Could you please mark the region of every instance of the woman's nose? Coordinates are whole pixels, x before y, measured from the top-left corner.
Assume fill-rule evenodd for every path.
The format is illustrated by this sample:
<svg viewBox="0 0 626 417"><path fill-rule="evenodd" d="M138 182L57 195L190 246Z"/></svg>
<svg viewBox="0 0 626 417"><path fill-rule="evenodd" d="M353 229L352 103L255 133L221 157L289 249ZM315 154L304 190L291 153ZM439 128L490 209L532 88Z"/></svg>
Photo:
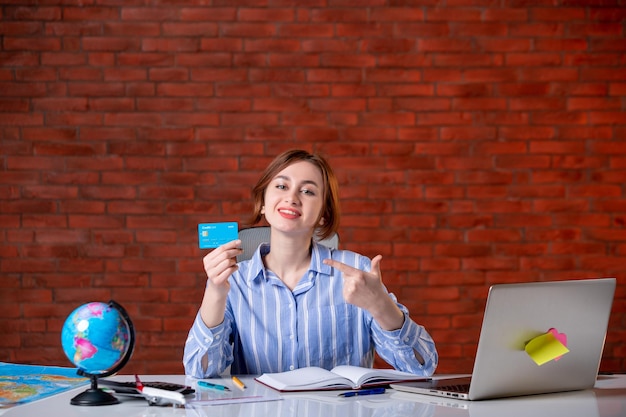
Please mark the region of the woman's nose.
<svg viewBox="0 0 626 417"><path fill-rule="evenodd" d="M291 194L290 192L286 198L286 202L293 205L296 205L300 203L299 196L300 195L296 192L292 192Z"/></svg>

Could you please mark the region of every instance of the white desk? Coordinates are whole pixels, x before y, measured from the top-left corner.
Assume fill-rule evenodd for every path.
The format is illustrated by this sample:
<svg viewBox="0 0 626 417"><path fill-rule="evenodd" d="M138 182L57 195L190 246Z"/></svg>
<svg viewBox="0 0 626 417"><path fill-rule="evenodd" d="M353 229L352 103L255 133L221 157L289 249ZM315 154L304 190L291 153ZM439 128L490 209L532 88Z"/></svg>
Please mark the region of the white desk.
<svg viewBox="0 0 626 417"><path fill-rule="evenodd" d="M442 399L423 395L401 393L390 390L382 395L346 398L337 398L337 392L283 394L281 400L265 402L204 406L195 408L151 407L142 399L126 400L117 405L90 407L69 405L71 398L87 388L84 387L38 401L6 410L1 417L29 417L52 416L75 417L227 417L253 417L257 416L278 417L376 417L389 416L434 417L503 417L622 417L626 416L626 375L600 377L593 390L474 402ZM195 387L195 380L179 376L148 375L141 378L146 381L164 381L184 383ZM246 393L262 394L268 389L249 378L241 378L248 387ZM131 376L117 376L117 380L131 380ZM208 395L199 388L197 396ZM224 380L224 385L230 385L230 380ZM270 390L272 395L276 395L275 391Z"/></svg>

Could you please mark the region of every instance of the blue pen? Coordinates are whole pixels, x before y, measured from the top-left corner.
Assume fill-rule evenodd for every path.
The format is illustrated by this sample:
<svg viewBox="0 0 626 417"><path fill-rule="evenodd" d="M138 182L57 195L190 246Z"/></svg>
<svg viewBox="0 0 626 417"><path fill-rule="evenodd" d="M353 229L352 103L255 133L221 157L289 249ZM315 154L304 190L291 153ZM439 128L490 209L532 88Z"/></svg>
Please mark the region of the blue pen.
<svg viewBox="0 0 626 417"><path fill-rule="evenodd" d="M384 387L379 388L367 389L346 392L344 393L338 395L342 397L347 397L360 396L367 395L382 394L386 391Z"/></svg>
<svg viewBox="0 0 626 417"><path fill-rule="evenodd" d="M216 384L211 383L206 381L198 381L197 384L200 387L218 390L223 391L229 391L231 390L227 387L222 385Z"/></svg>

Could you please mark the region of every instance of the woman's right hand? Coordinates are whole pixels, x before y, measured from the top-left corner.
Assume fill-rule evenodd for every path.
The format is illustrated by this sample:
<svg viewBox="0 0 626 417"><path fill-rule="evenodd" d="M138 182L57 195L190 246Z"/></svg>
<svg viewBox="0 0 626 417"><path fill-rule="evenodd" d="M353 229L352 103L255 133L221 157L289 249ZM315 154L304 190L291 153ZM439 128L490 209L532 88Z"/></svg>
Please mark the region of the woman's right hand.
<svg viewBox="0 0 626 417"><path fill-rule="evenodd" d="M242 253L241 244L241 240L237 239L222 245L209 252L203 259L204 268L208 278L207 289L211 289L216 292L225 297L230 289L230 285L228 279L230 275L238 269L237 261L236 257Z"/></svg>

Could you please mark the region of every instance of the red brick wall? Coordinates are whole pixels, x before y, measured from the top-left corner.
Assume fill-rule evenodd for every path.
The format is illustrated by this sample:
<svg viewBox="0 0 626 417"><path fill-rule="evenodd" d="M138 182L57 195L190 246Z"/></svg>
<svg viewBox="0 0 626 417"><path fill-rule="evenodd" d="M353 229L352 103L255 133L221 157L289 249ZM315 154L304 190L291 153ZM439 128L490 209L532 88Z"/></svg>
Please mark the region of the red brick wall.
<svg viewBox="0 0 626 417"><path fill-rule="evenodd" d="M624 0L414 1L407 0L207 1L20 0L2 2L0 30L0 304L0 361L68 365L58 339L65 316L82 302L116 300L128 309L137 328L138 346L126 372L180 373L183 342L197 310L205 281L195 235L197 222L245 219L250 210L249 191L261 168L279 151L297 146L326 153L340 176L344 215L340 233L343 247L371 256L382 253L385 283L432 333L441 352L440 372L470 372L487 289L491 283L610 276L619 280L602 366L603 370L626 371L626 52Z"/></svg>

